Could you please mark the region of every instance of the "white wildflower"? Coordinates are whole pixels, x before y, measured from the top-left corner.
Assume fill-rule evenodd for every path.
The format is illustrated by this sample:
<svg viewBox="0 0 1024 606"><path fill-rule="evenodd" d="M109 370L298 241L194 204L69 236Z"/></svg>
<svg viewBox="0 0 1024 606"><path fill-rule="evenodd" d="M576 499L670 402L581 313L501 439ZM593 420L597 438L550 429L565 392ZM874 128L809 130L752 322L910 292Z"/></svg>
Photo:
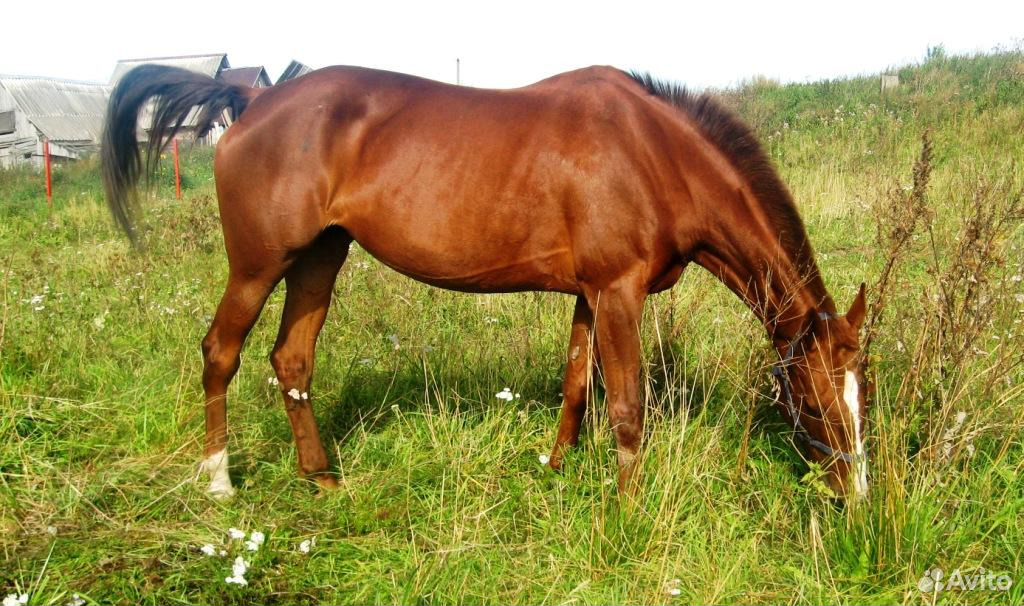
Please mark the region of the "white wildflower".
<svg viewBox="0 0 1024 606"><path fill-rule="evenodd" d="M46 530L47 534L49 534L52 536L56 536L58 532L58 530L55 526L49 525L51 526L47 526Z"/></svg>
<svg viewBox="0 0 1024 606"><path fill-rule="evenodd" d="M204 544L200 549L200 551L209 557L213 557L216 553L215 547L211 544Z"/></svg>
<svg viewBox="0 0 1024 606"><path fill-rule="evenodd" d="M74 593L71 601L69 601L67 606L85 606L86 600L79 595L80 594Z"/></svg>
<svg viewBox="0 0 1024 606"><path fill-rule="evenodd" d="M45 296L43 295L35 295L29 299L29 303L34 306L41 304L44 300Z"/></svg>
<svg viewBox="0 0 1024 606"><path fill-rule="evenodd" d="M314 537L311 539L303 540L300 544L298 549L301 553L305 554L309 554L313 548L316 544L316 538Z"/></svg>
<svg viewBox="0 0 1024 606"><path fill-rule="evenodd" d="M238 556L234 561L232 568L232 576L225 579L226 584L237 584L241 586L245 586L248 584L246 579L244 577L250 564L244 560L242 556Z"/></svg>
<svg viewBox="0 0 1024 606"><path fill-rule="evenodd" d="M245 533L237 528L231 527L233 528L229 528L228 534L232 540L241 540L245 538Z"/></svg>
<svg viewBox="0 0 1024 606"><path fill-rule="evenodd" d="M300 392L295 388L291 388L287 393L288 396L295 400L299 400L300 398Z"/></svg>
<svg viewBox="0 0 1024 606"><path fill-rule="evenodd" d="M512 401L515 397L509 388L505 387L504 389L495 395L496 398L507 401Z"/></svg>
<svg viewBox="0 0 1024 606"><path fill-rule="evenodd" d="M33 307L34 311L41 311L45 309L45 306L41 305Z"/></svg>
<svg viewBox="0 0 1024 606"><path fill-rule="evenodd" d="M308 400L308 393L306 392L302 392L301 395L301 399L304 400Z"/></svg>
<svg viewBox="0 0 1024 606"><path fill-rule="evenodd" d="M269 377L268 380L268 384L272 386L277 386L279 385L279 381L277 377Z"/></svg>
<svg viewBox="0 0 1024 606"><path fill-rule="evenodd" d="M543 465L545 465L549 464L550 460L550 456L545 454L541 454L538 458L540 463Z"/></svg>
<svg viewBox="0 0 1024 606"><path fill-rule="evenodd" d="M261 545L265 542L265 537L264 533L256 531L250 535L250 539L246 541L245 545L247 550L255 552L259 549Z"/></svg>
<svg viewBox="0 0 1024 606"><path fill-rule="evenodd" d="M521 394L519 393L515 393L514 395L515 399L519 399L521 398Z"/></svg>
<svg viewBox="0 0 1024 606"><path fill-rule="evenodd" d="M23 605L27 604L28 600L28 594L8 594L2 602L3 606L16 606Z"/></svg>

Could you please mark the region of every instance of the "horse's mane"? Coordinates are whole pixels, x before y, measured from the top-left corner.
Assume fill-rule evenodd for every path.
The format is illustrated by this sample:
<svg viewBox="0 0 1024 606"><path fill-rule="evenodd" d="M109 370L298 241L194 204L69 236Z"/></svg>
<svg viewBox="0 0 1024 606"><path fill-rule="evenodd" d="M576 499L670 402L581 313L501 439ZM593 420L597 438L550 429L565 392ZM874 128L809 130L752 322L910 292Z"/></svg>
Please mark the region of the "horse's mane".
<svg viewBox="0 0 1024 606"><path fill-rule="evenodd" d="M819 276L806 230L790 193L779 177L770 159L764 151L752 129L710 93L696 93L679 84L656 79L648 73L632 71L627 74L651 94L664 100L685 113L705 136L726 156L746 179L756 197L765 207L767 216L778 233L783 248L791 254L801 271L809 279Z"/></svg>

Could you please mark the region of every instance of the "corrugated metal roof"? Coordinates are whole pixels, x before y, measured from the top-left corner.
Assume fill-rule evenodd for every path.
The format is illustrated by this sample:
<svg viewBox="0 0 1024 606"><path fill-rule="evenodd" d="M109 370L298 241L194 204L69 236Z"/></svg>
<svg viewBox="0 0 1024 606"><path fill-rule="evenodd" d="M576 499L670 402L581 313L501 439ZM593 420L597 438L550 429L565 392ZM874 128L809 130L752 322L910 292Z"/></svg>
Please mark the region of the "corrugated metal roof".
<svg viewBox="0 0 1024 606"><path fill-rule="evenodd" d="M282 84L280 83L302 76L314 70L306 65L293 59L277 79L276 84Z"/></svg>
<svg viewBox="0 0 1024 606"><path fill-rule="evenodd" d="M222 69L226 69L230 67L225 53L215 54L193 55L187 56L128 59L118 61L109 82L110 85L114 85L132 68L145 64L152 64L179 67L215 78Z"/></svg>
<svg viewBox="0 0 1024 606"><path fill-rule="evenodd" d="M42 134L53 141L91 141L96 142L100 140L110 87L100 84L35 77L0 76L0 85L11 94L19 108Z"/></svg>
<svg viewBox="0 0 1024 606"><path fill-rule="evenodd" d="M250 87L263 87L270 86L270 81L263 66L257 66L255 67L247 67L224 69L220 73L216 78L228 84Z"/></svg>

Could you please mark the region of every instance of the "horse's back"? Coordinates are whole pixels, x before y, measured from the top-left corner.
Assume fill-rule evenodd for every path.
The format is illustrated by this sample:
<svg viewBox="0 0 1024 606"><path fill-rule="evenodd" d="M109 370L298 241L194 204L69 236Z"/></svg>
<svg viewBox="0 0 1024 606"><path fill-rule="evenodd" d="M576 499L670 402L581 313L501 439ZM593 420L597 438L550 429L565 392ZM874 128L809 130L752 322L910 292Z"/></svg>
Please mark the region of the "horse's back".
<svg viewBox="0 0 1024 606"><path fill-rule="evenodd" d="M625 73L609 67L591 67L555 76L522 88L499 90L460 87L397 73L343 66L322 69L260 95L222 141L218 154L217 175L223 213L248 217L248 239L255 240L270 229L289 246L297 246L331 225L343 226L365 249L401 272L426 282L457 289L486 291L540 289L576 292L582 256L590 268L627 262L636 249L657 246L663 238L652 232L661 221L651 200L654 194L648 172L652 163L663 162L644 141L645 102ZM260 200L239 201L256 195Z"/></svg>

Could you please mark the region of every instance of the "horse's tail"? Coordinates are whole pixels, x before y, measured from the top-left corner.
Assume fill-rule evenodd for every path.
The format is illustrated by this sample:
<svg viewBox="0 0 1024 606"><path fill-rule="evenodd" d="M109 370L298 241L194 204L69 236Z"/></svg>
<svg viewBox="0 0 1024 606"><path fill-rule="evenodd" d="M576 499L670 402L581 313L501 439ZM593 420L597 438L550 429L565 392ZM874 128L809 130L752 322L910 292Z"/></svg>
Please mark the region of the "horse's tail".
<svg viewBox="0 0 1024 606"><path fill-rule="evenodd" d="M134 243L137 237L135 225L138 203L135 190L141 175L151 176L157 167L160 149L178 133L190 118L194 119L196 136L203 135L226 108L231 110L233 119L237 119L257 93L256 89L226 84L209 77L176 67L153 65L143 65L129 70L111 92L102 139L101 164L108 205L117 223ZM152 122L146 146L146 162L142 162L137 135L137 127L140 114L151 98L155 99L152 108Z"/></svg>

